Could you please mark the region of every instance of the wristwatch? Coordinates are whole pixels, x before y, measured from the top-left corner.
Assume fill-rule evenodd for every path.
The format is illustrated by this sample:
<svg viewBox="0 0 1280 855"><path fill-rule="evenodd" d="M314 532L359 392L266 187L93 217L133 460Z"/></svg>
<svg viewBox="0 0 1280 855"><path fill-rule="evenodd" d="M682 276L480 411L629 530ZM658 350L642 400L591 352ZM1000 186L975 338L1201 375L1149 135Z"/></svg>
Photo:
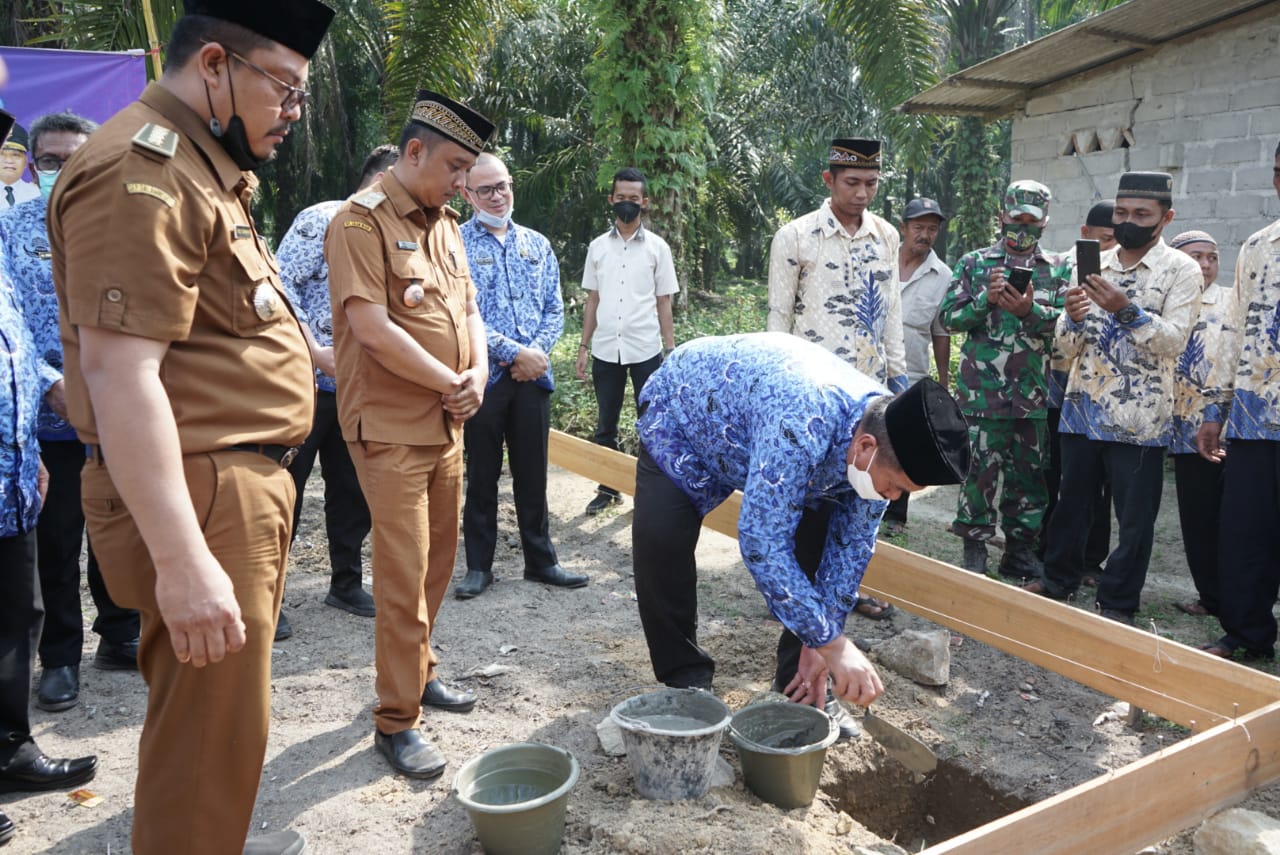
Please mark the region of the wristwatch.
<svg viewBox="0 0 1280 855"><path fill-rule="evenodd" d="M1140 311L1138 307L1132 303L1114 312L1114 317L1117 322L1123 325L1131 324L1138 319Z"/></svg>

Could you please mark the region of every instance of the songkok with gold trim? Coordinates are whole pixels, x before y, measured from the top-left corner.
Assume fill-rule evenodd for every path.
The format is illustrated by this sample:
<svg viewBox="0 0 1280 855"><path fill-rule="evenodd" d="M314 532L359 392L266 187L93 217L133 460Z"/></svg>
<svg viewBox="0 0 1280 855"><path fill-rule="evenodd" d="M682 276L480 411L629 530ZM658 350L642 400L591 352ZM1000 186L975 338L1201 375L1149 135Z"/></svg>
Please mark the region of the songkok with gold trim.
<svg viewBox="0 0 1280 855"><path fill-rule="evenodd" d="M12 130L6 136L0 135L0 148L26 153L28 149L28 133L21 125L14 122L11 115L6 114L9 123L5 125L6 132L11 125Z"/></svg>
<svg viewBox="0 0 1280 855"><path fill-rule="evenodd" d="M409 118L413 122L429 127L474 154L479 154L487 145L495 127L489 119L461 103L438 93L423 89L417 93L417 97Z"/></svg>
<svg viewBox="0 0 1280 855"><path fill-rule="evenodd" d="M335 14L334 10L318 0L184 0L184 14L189 15L201 15L231 22L278 43L309 59L315 54Z"/></svg>
<svg viewBox="0 0 1280 855"><path fill-rule="evenodd" d="M882 144L879 140L856 138L832 139L829 155L829 166L858 168L879 170L881 166L881 152Z"/></svg>
<svg viewBox="0 0 1280 855"><path fill-rule="evenodd" d="M1126 172L1120 178L1116 197L1142 198L1165 202L1172 204L1172 195L1173 179L1170 174L1161 172Z"/></svg>

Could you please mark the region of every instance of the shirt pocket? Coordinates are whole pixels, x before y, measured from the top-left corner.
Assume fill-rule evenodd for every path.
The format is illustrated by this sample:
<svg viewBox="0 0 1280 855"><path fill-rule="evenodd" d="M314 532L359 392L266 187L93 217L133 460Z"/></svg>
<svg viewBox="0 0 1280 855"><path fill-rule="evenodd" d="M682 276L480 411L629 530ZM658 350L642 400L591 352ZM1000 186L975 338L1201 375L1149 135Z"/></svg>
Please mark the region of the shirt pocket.
<svg viewBox="0 0 1280 855"><path fill-rule="evenodd" d="M273 281L275 273L268 261L270 255L261 253L255 243L250 241L236 241L231 244L231 251L234 258L231 274L232 325L236 336L247 337L257 335L282 319L291 316L282 293Z"/></svg>
<svg viewBox="0 0 1280 855"><path fill-rule="evenodd" d="M393 313L416 315L427 313L439 305L440 289L435 272L426 258L417 252L392 252L388 260L388 266L391 276L388 285L388 305ZM412 291L415 285L423 290L420 301Z"/></svg>

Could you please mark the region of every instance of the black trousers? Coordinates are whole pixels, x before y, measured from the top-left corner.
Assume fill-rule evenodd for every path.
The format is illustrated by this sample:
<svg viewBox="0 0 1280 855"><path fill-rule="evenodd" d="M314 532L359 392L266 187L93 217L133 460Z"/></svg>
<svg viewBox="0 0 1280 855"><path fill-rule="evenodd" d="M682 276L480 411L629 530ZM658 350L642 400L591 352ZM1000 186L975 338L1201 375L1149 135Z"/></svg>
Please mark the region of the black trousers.
<svg viewBox="0 0 1280 855"><path fill-rule="evenodd" d="M697 575L695 553L703 519L685 493L665 475L642 446L637 461L637 480L633 518L633 567L638 607L656 680L673 687L711 687L715 666L713 657L697 643ZM795 555L807 577L812 580L816 574L826 540L831 508L804 511L797 529ZM789 631L784 629L778 642L774 684L783 687L795 676L803 644Z"/></svg>
<svg viewBox="0 0 1280 855"><path fill-rule="evenodd" d="M80 591L80 554L85 535L85 522L81 505L80 471L86 460L84 445L77 440L41 442L41 458L50 476L49 489L36 526L38 566L46 615L39 650L41 663L46 669L75 665L81 661L84 638ZM110 599L90 542L86 572L90 593L98 613L91 628L104 640L117 644L137 639L141 630L137 611L119 607Z"/></svg>
<svg viewBox="0 0 1280 855"><path fill-rule="evenodd" d="M1195 453L1173 455L1179 516L1184 551L1199 600L1206 609L1215 614L1218 610L1219 527L1224 483L1223 465L1210 462Z"/></svg>
<svg viewBox="0 0 1280 855"><path fill-rule="evenodd" d="M1225 464L1219 552L1219 619L1226 633L1223 639L1227 644L1261 654L1273 652L1277 636L1277 624L1272 611L1280 584L1280 441L1245 441L1232 439Z"/></svg>
<svg viewBox="0 0 1280 855"><path fill-rule="evenodd" d="M624 399L627 375L630 374L634 399L638 408L639 395L647 379L662 363L661 353L640 363L611 363L592 357L592 379L597 401L598 415L597 427L594 437L595 443L615 450L619 448L617 440L619 420ZM617 491L604 485L599 485L599 491L617 496Z"/></svg>
<svg viewBox="0 0 1280 855"><path fill-rule="evenodd" d="M30 731L29 704L34 658L41 634L44 610L36 559L37 537L34 530L16 536L0 538L0 624L0 768L35 746Z"/></svg>
<svg viewBox="0 0 1280 855"><path fill-rule="evenodd" d="M331 588L340 592L361 587L362 571L361 547L371 528L370 514L345 442L339 428L336 394L318 389L313 429L289 467L297 492L293 513L292 538L296 539L303 502L304 489L318 454L324 483L324 513L331 569Z"/></svg>
<svg viewBox="0 0 1280 855"><path fill-rule="evenodd" d="M1107 560L1106 571L1099 581L1097 601L1101 608L1133 613L1138 609L1149 563L1162 489L1165 448L1096 441L1072 434L1061 434L1062 472L1059 500L1051 522L1044 569L1046 589L1054 596L1064 597L1077 590L1085 570L1085 539L1093 520L1096 496L1103 478L1111 483L1119 526L1118 545Z"/></svg>
<svg viewBox="0 0 1280 855"><path fill-rule="evenodd" d="M1110 550L1112 500L1110 484L1104 480L1096 496L1091 526L1088 532L1085 551L1085 572L1099 577ZM1048 504L1044 515L1037 554L1043 561L1047 551L1049 523L1057 503L1061 477L1061 453L1059 441L1060 408L1048 408L1048 418L1050 458L1045 477L1048 494Z"/></svg>
<svg viewBox="0 0 1280 855"><path fill-rule="evenodd" d="M517 520L526 570L538 572L558 564L558 560L549 533L549 516L546 493L550 418L550 391L529 382L518 382L505 373L485 394L481 408L464 426L467 482L462 520L467 570L492 571L497 538L498 488L505 443L511 474Z"/></svg>

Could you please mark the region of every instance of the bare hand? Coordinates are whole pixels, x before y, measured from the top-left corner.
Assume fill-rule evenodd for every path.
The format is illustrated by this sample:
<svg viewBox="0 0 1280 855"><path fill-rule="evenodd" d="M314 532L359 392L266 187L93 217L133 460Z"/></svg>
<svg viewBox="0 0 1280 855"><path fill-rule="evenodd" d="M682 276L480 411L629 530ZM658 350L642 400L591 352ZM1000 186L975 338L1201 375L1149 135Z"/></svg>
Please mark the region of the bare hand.
<svg viewBox="0 0 1280 855"><path fill-rule="evenodd" d="M987 286L986 295L987 302L992 306L998 306L1005 288L1007 281L1002 270L996 269L991 272L989 281Z"/></svg>
<svg viewBox="0 0 1280 855"><path fill-rule="evenodd" d="M816 650L803 646L796 674L786 687L784 693L792 702L806 704L819 708L824 707L829 673L826 662Z"/></svg>
<svg viewBox="0 0 1280 855"><path fill-rule="evenodd" d="M460 424L475 415L481 405L487 378L481 375L477 368L472 367L463 371L453 383L453 391L442 396L442 400L445 411L450 414L456 424Z"/></svg>
<svg viewBox="0 0 1280 855"><path fill-rule="evenodd" d="M65 392L65 383L63 379L59 379L48 390L45 395L45 401L48 405L58 416L64 420L68 418L67 404Z"/></svg>
<svg viewBox="0 0 1280 855"><path fill-rule="evenodd" d="M1196 445L1200 456L1212 463L1220 464L1225 458L1227 451L1220 446L1222 423L1205 421L1196 435Z"/></svg>
<svg viewBox="0 0 1280 855"><path fill-rule="evenodd" d="M587 381L588 377L586 371L588 360L590 355L588 349L583 348L579 348L575 366L576 377L581 381Z"/></svg>
<svg viewBox="0 0 1280 855"><path fill-rule="evenodd" d="M522 347L517 354L510 365L511 378L521 383L536 380L546 374L550 364L546 354L535 348L527 347Z"/></svg>
<svg viewBox="0 0 1280 855"><path fill-rule="evenodd" d="M1026 291L1020 294L1011 286L1002 290L998 303L999 307L1014 314L1017 318L1024 318L1030 313L1034 299L1034 285L1028 284Z"/></svg>
<svg viewBox="0 0 1280 855"><path fill-rule="evenodd" d="M333 346L319 347L312 353L316 368L317 368L325 375L332 378L336 377L336 361Z"/></svg>
<svg viewBox="0 0 1280 855"><path fill-rule="evenodd" d="M1129 305L1131 301L1125 291L1100 275L1092 274L1085 279L1084 288L1090 299L1106 311L1113 314L1117 311Z"/></svg>
<svg viewBox="0 0 1280 855"><path fill-rule="evenodd" d="M833 684L833 690L837 697L865 707L882 694L884 689L877 672L867 659L846 636L842 635L817 650L827 664Z"/></svg>
<svg viewBox="0 0 1280 855"><path fill-rule="evenodd" d="M236 653L245 646L245 627L231 581L216 559L207 550L200 554L186 557L171 565L156 564L156 599L176 657L180 663L189 663L198 668L221 661L228 653Z"/></svg>
<svg viewBox="0 0 1280 855"><path fill-rule="evenodd" d="M1085 290L1080 287L1073 287L1066 290L1064 308L1071 320L1076 323L1083 322L1088 313L1091 302Z"/></svg>
<svg viewBox="0 0 1280 855"><path fill-rule="evenodd" d="M41 507L43 507L47 494L50 481L50 476L48 471L42 461L38 460L37 489Z"/></svg>

